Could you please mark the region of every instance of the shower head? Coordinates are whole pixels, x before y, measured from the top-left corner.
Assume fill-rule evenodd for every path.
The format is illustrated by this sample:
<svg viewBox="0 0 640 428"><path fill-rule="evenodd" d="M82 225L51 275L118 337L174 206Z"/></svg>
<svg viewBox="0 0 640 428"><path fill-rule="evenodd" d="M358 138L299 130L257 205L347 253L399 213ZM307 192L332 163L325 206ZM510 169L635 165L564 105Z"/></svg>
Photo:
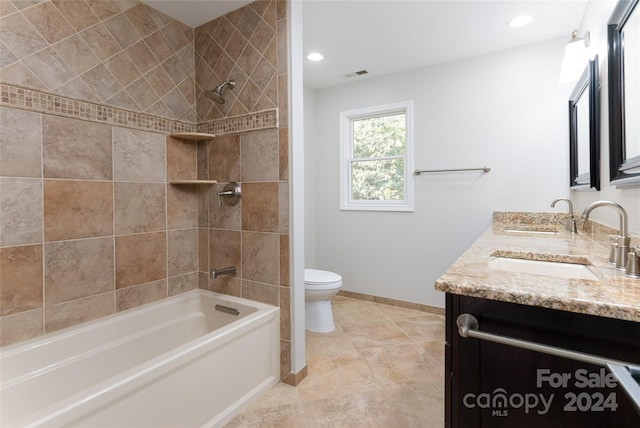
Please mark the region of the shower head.
<svg viewBox="0 0 640 428"><path fill-rule="evenodd" d="M215 103L221 104L225 104L225 100L222 94L224 88L228 86L232 89L236 84L235 80L231 79L230 80L226 80L219 85L215 88L213 90L205 91L205 95Z"/></svg>

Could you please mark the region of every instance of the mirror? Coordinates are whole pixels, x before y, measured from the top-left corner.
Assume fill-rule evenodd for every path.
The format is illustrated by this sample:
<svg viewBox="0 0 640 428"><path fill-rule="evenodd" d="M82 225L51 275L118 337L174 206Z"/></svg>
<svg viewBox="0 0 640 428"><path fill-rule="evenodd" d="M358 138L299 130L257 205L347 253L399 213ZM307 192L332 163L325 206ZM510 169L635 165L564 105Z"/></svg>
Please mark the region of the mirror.
<svg viewBox="0 0 640 428"><path fill-rule="evenodd" d="M570 187L575 190L595 188L600 191L600 174L599 169L600 161L599 96L598 56L596 56L588 65L576 85L569 99L570 161Z"/></svg>
<svg viewBox="0 0 640 428"><path fill-rule="evenodd" d="M620 0L613 12L608 24L609 88L609 128L610 162L610 179L618 187L632 187L640 186L640 122L638 118L640 114L640 13L639 0Z"/></svg>

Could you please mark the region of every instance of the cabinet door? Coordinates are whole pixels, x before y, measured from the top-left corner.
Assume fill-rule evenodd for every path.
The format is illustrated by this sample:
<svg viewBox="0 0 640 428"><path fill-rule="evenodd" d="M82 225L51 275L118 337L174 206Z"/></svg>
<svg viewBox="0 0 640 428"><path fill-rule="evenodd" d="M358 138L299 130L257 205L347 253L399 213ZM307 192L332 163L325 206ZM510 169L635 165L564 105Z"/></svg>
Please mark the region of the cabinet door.
<svg viewBox="0 0 640 428"><path fill-rule="evenodd" d="M482 427L498 428L503 427L608 427L640 427L640 417L623 390L605 368L497 343L459 336L454 322L460 313L470 313L477 318L482 331L640 364L640 324L605 318L494 301L452 295L447 297L447 342L451 349L447 362L451 375L451 383L448 387L447 398L451 401L446 407L449 426L465 428Z"/></svg>

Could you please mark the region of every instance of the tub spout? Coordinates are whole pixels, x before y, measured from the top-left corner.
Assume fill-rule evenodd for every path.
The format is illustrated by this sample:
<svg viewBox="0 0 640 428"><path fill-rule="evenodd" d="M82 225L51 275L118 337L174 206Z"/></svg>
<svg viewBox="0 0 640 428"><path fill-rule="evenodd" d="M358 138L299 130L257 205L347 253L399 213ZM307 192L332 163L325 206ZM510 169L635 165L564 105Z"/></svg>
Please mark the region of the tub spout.
<svg viewBox="0 0 640 428"><path fill-rule="evenodd" d="M220 276L225 275L231 275L235 276L236 274L236 266L231 266L233 267L229 267L218 269L215 268L211 269L210 275L212 279L215 279Z"/></svg>

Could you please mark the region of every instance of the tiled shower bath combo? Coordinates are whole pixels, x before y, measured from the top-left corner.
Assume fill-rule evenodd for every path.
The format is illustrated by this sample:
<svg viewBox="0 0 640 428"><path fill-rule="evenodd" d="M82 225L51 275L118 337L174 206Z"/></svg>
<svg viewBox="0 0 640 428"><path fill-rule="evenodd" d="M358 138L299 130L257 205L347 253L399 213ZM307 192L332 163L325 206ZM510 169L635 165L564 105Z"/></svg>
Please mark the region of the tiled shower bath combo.
<svg viewBox="0 0 640 428"><path fill-rule="evenodd" d="M281 379L296 379L290 371L289 202L287 79L287 14L285 1L258 1L193 29L137 1L87 0L61 1L0 1L0 6L0 264L0 344L13 344L197 288L210 290L280 306ZM234 207L218 207L216 194L229 180L242 184L243 200ZM218 106L203 94L229 78L238 84L225 92L226 103ZM216 139L185 143L166 136L174 132L200 132L216 134ZM218 181L213 185L169 185L171 177L186 174L199 179ZM209 279L210 268L234 265L237 276Z"/></svg>

